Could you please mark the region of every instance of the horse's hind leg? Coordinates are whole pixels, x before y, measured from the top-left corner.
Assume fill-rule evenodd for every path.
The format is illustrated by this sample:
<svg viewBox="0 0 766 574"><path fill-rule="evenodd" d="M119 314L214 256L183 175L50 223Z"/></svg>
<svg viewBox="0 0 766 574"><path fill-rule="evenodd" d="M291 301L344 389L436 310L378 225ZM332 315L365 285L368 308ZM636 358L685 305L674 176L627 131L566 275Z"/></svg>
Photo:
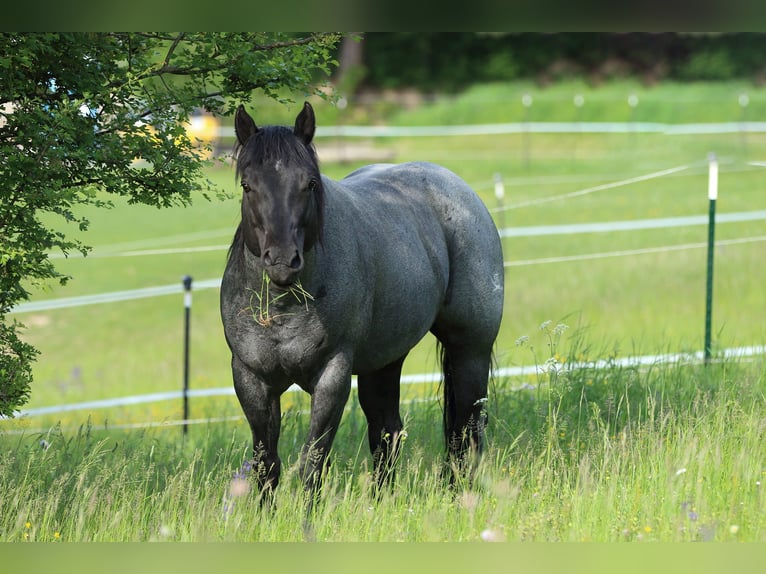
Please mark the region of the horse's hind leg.
<svg viewBox="0 0 766 574"><path fill-rule="evenodd" d="M375 474L379 486L393 480L394 466L398 457L402 435L403 426L399 411L400 383L401 371L405 356L373 373L358 376L358 391L359 401L368 423L368 440L373 459Z"/></svg>
<svg viewBox="0 0 766 574"><path fill-rule="evenodd" d="M467 221L458 224L453 235L463 241L451 244L450 275L444 304L437 316L431 330L441 343L444 375L444 431L451 462L472 474L483 448L487 404L487 392L493 349L503 315L504 291L504 270L500 241L487 215L485 229ZM484 217L477 213L477 221Z"/></svg>
<svg viewBox="0 0 766 574"><path fill-rule="evenodd" d="M484 433L486 422L486 410L487 392L491 355L491 347L484 349L443 344L442 353L444 376L444 430L447 449L452 463L460 468L466 466L472 470L483 449ZM466 459L467 453L470 458Z"/></svg>

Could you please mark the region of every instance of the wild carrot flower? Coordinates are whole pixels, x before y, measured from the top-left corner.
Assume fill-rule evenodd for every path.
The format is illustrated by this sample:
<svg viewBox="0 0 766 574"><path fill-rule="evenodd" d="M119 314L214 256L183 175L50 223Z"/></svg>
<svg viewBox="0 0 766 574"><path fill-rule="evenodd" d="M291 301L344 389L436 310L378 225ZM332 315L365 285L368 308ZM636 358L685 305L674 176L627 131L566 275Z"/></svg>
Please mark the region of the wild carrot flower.
<svg viewBox="0 0 766 574"><path fill-rule="evenodd" d="M501 530L489 528L485 528L480 534L480 538L486 542L501 542L505 540L505 536Z"/></svg>

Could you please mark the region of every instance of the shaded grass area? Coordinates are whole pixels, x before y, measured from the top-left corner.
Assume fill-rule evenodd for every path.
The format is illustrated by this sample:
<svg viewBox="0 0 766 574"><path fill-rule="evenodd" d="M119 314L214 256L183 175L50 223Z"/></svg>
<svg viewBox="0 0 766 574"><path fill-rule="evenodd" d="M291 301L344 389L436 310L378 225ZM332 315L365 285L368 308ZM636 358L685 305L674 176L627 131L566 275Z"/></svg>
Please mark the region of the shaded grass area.
<svg viewBox="0 0 766 574"><path fill-rule="evenodd" d="M682 364L637 368L612 364L603 370L587 367L589 356L605 354L588 346L578 332L568 339L562 324L548 323L518 345L540 366L537 374L523 379L495 380L489 398L488 446L476 482L446 486L439 401L410 399L402 407L408 437L398 469L395 487L376 499L369 469L365 421L353 396L336 438L322 500L308 529L297 503L303 496L294 465L308 426L306 396L284 411L280 452L286 467L272 507L264 508L242 468L250 453L249 437L244 422L191 427L185 440L177 428L125 432L104 430L85 421L77 431L55 427L43 434L0 435L0 539L8 541L40 540L95 541L188 540L198 541L379 540L694 541L765 541L766 509L760 486L766 475L763 437L766 408L763 359L752 362L718 361L708 365Z"/></svg>

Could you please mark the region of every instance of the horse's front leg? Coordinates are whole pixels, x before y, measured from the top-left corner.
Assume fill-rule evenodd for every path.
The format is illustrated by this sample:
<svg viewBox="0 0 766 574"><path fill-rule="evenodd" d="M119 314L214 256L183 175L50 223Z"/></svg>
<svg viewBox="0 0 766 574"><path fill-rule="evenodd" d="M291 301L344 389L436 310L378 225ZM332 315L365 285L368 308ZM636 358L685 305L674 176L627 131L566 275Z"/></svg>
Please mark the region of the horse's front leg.
<svg viewBox="0 0 766 574"><path fill-rule="evenodd" d="M307 492L312 499L318 493L320 486L327 456L338 428L344 408L349 396L351 385L351 362L344 354L338 354L329 361L321 373L312 392L309 436L301 454L301 473Z"/></svg>
<svg viewBox="0 0 766 574"><path fill-rule="evenodd" d="M281 418L279 392L271 388L243 364L235 355L232 360L232 368L235 391L250 426L253 440L253 470L259 489L264 492L271 492L278 485L281 467L281 463L277 448L280 431Z"/></svg>

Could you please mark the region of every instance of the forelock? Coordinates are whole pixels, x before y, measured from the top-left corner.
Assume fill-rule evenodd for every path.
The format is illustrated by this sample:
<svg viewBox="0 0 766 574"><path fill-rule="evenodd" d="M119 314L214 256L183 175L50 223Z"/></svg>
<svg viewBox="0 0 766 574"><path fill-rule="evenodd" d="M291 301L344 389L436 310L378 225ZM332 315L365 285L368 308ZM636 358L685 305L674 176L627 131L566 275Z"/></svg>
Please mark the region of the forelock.
<svg viewBox="0 0 766 574"><path fill-rule="evenodd" d="M281 126L268 126L260 129L235 151L236 157L236 174L241 177L245 168L250 165L262 166L267 165L272 165L278 170L291 165L303 166L318 173L318 162L314 145L306 146L288 128Z"/></svg>

